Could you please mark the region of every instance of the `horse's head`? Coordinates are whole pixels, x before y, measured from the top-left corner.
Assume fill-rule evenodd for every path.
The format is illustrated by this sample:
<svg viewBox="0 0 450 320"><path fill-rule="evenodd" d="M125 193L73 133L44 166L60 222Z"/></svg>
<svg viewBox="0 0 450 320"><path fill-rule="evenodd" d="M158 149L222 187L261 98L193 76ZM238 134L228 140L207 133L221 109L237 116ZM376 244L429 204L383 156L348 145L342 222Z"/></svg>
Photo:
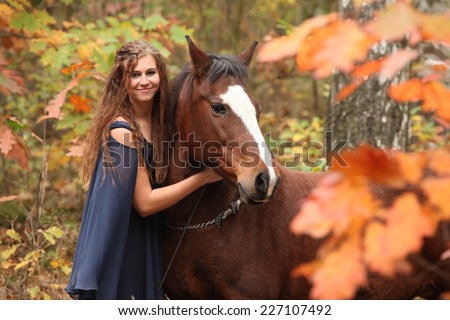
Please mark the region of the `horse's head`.
<svg viewBox="0 0 450 320"><path fill-rule="evenodd" d="M279 174L278 170L258 125L260 107L246 85L248 66L255 50L256 42L238 56L219 56L207 54L201 50L187 37L191 63L179 76L175 81L176 103L176 130L180 135L179 139L188 145L187 149L189 160L207 167L213 167L227 180L238 184L242 200L251 203L260 203L268 201L273 195L279 181Z"/></svg>

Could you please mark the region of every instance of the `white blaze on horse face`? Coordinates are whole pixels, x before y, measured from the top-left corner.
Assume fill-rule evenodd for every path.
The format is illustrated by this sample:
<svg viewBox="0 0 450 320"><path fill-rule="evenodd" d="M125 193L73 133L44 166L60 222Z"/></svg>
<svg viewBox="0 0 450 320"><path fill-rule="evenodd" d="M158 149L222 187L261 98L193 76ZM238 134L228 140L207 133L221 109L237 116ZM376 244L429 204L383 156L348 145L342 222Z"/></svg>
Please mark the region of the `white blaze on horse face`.
<svg viewBox="0 0 450 320"><path fill-rule="evenodd" d="M256 110L248 95L242 87L238 85L228 86L228 91L221 95L220 96L223 102L229 106L233 111L242 121L254 139L258 146L260 159L261 158L268 168L270 179L268 191L271 193L276 182L276 176L271 159L271 154L259 127L256 115Z"/></svg>

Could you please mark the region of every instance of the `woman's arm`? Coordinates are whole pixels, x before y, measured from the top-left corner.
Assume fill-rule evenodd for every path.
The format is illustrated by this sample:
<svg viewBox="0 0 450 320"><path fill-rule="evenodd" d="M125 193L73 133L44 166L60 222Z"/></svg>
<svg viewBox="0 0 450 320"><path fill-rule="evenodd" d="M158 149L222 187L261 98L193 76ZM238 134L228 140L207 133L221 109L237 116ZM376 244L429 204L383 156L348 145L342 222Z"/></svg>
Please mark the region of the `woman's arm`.
<svg viewBox="0 0 450 320"><path fill-rule="evenodd" d="M135 189L133 196L133 205L140 215L144 217L158 212L168 208L176 203L197 189L206 184L215 182L223 179L211 169L206 169L175 184L155 189L152 189L148 170L143 166L138 166ZM111 134L114 139L123 144L132 147L136 144L130 138L132 133L127 129L123 128L111 129Z"/></svg>

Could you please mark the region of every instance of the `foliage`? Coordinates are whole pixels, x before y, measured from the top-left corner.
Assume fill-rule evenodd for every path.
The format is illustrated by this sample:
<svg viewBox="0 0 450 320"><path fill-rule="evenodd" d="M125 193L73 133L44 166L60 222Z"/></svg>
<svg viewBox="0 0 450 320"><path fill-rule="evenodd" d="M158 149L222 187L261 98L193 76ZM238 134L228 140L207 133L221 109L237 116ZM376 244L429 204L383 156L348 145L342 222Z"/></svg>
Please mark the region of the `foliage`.
<svg viewBox="0 0 450 320"><path fill-rule="evenodd" d="M353 151L345 151L342 156L345 166L333 163L331 170L308 199L291 224L292 231L297 234L307 234L316 238L327 237L315 261L298 266L293 274L307 276L314 286L310 297L323 299L352 298L359 287L366 283L369 272L377 272L388 277L401 273L410 272L410 258L422 248L424 238L434 236L440 222L450 221L450 208L445 200L450 190L450 172L446 165L450 159L450 149L444 148L412 153L406 153L377 150L364 145ZM370 77L378 77L380 82L389 79L408 64L414 63L410 80L391 85L389 94L392 99L404 102L413 102L420 105L422 113L432 113L445 129L450 121L448 78L449 72L448 47L450 43L450 20L448 14L428 14L417 11L408 1L397 1L376 13L375 18L364 24L352 19L341 20L336 14L315 17L304 22L291 35L271 41L264 45L258 56L260 61L268 62L295 55L299 71L312 73L314 77L328 77L338 70L351 76L351 82L338 95L339 99L345 99ZM405 41L409 47L392 53L378 60L373 60L367 56L369 48L382 42L399 41ZM392 203L380 201L375 191L380 189L393 197ZM364 4L360 1L354 1L355 8ZM432 64L427 53L432 49ZM431 147L443 145L438 142Z"/></svg>

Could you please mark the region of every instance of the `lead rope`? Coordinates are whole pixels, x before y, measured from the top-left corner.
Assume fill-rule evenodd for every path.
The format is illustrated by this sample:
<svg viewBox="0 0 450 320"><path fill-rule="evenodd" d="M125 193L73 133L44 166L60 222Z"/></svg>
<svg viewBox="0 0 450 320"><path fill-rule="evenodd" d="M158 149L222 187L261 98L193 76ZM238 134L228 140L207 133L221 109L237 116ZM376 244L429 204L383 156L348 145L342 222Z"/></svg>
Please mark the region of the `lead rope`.
<svg viewBox="0 0 450 320"><path fill-rule="evenodd" d="M188 220L181 236L175 249L168 266L162 279L156 294L156 298L158 296L162 288L164 282L172 265L172 264L180 246L183 239L188 229L188 227L195 212L196 211L204 192L206 185L204 185L201 190L200 194L192 210Z"/></svg>

